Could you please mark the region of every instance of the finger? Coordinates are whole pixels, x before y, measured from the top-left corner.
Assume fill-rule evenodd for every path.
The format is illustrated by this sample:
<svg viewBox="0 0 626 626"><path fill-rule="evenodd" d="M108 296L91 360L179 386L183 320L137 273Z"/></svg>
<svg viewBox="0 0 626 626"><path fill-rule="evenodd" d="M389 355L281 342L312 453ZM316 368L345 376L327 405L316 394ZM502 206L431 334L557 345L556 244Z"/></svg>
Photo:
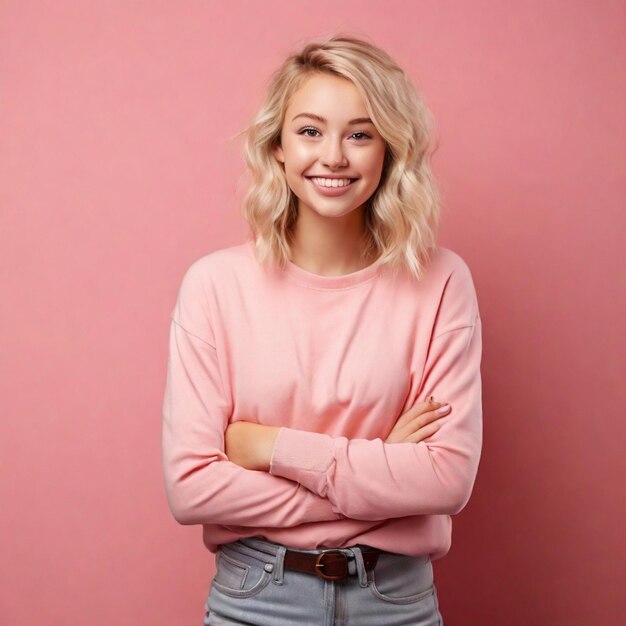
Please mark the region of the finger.
<svg viewBox="0 0 626 626"><path fill-rule="evenodd" d="M413 405L416 407L421 407L423 412L434 409L439 407L443 404L435 399L432 395L423 402Z"/></svg>
<svg viewBox="0 0 626 626"><path fill-rule="evenodd" d="M386 441L389 440L389 442L400 442L413 433L417 429L412 428L410 424L400 427L396 424L393 429L391 433L390 432Z"/></svg>
<svg viewBox="0 0 626 626"><path fill-rule="evenodd" d="M420 402L415 402L412 406L411 408L414 409L420 407L427 408L431 408L434 406L439 404L434 398L432 395Z"/></svg>
<svg viewBox="0 0 626 626"><path fill-rule="evenodd" d="M425 416L433 416L434 420L449 413L451 409L451 405L447 403L446 404L442 404L437 408L425 414Z"/></svg>
<svg viewBox="0 0 626 626"><path fill-rule="evenodd" d="M407 411L398 418L396 422L396 427L402 427L409 424L414 420L420 415L424 413L429 407L424 403L419 403L414 405Z"/></svg>
<svg viewBox="0 0 626 626"><path fill-rule="evenodd" d="M411 408L398 418L396 422L396 427L402 427L410 423L421 416L442 406L440 402L432 402L427 401L414 404Z"/></svg>
<svg viewBox="0 0 626 626"><path fill-rule="evenodd" d="M448 414L451 408L449 404L446 404L432 411L427 412L419 415L414 419L413 424L414 428L418 428L423 426L436 420Z"/></svg>
<svg viewBox="0 0 626 626"><path fill-rule="evenodd" d="M432 422L421 428L417 431L408 437L405 441L415 443L423 440L429 437L435 433L440 427L440 422Z"/></svg>
<svg viewBox="0 0 626 626"><path fill-rule="evenodd" d="M409 441L410 437L415 438L415 434L427 425L432 423L436 423L439 418L447 415L451 409L451 405L434 402L435 409L421 412L423 407L432 408L427 401L415 405L408 411L398 418L394 427L388 437L385 441L391 443Z"/></svg>

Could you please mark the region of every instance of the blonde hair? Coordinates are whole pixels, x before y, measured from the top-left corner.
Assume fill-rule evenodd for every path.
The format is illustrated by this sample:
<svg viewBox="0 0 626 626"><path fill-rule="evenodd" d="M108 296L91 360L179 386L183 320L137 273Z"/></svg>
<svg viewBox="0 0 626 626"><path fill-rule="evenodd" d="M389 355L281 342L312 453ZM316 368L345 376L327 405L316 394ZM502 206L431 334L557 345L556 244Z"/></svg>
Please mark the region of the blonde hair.
<svg viewBox="0 0 626 626"><path fill-rule="evenodd" d="M272 76L263 102L252 122L239 134L244 134L244 156L252 179L243 198L242 213L249 225L256 243L257 257L262 264L269 257L283 267L290 257L293 227L297 218L297 198L289 188L282 165L271 151L279 144L284 117L291 96L313 74L325 73L349 79L355 85L364 100L368 113L387 146L379 186L365 204L365 255L383 256L382 262L391 267L405 266L419 280L434 248L440 219L440 197L430 166L433 118L423 99L406 74L385 51L362 39L341 34L305 43L300 51L290 54Z"/></svg>

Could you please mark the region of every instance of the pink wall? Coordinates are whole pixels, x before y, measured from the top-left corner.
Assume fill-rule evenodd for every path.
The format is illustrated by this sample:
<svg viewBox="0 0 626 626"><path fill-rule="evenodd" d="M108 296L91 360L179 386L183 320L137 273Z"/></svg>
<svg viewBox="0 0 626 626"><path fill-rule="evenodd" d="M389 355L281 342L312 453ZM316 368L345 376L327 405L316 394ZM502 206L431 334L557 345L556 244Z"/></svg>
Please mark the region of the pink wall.
<svg viewBox="0 0 626 626"><path fill-rule="evenodd" d="M445 202L441 244L458 251L471 266L479 295L484 331L484 450L473 498L454 520L453 550L434 565L442 612L448 626L563 626L618 623L625 551L619 476L624 476L624 252L624 126L626 19L622 1L449 2L443 0L367 2L216 1L210 2L41 2L5 0L0 9L0 251L3 415L0 428L0 536L0 622L9 625L199 625L214 563L201 541L201 528L178 526L167 509L160 467L160 426L169 315L183 269L208 250L241 242L247 230L239 212L237 181L243 166L238 141L228 141L253 114L271 70L301 40L341 29L370 37L394 56L421 85L438 122L442 144L434 159Z"/></svg>

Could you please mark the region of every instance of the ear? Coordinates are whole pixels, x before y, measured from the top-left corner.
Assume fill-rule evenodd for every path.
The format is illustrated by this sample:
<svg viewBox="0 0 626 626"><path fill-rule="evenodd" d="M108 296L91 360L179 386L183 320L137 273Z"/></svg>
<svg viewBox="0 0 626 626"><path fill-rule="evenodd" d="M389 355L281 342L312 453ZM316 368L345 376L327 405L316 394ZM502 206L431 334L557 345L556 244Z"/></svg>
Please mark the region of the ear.
<svg viewBox="0 0 626 626"><path fill-rule="evenodd" d="M274 155L277 160L284 164L285 159L283 151L282 146L278 145L272 149L272 151Z"/></svg>

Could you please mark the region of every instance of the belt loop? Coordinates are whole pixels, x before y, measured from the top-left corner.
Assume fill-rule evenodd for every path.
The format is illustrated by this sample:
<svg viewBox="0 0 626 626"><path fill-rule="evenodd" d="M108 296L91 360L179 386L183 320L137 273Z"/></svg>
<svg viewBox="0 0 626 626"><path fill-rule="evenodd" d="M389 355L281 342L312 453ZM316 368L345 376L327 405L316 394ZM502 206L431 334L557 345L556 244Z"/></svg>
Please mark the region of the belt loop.
<svg viewBox="0 0 626 626"><path fill-rule="evenodd" d="M362 553L361 548L357 546L354 546L349 549L354 553L357 569L359 579L359 583L361 587L367 587L368 583L367 578L367 571L366 571Z"/></svg>
<svg viewBox="0 0 626 626"><path fill-rule="evenodd" d="M279 585L283 585L284 581L284 559L287 548L283 545L279 545L277 549L273 575L273 582Z"/></svg>

